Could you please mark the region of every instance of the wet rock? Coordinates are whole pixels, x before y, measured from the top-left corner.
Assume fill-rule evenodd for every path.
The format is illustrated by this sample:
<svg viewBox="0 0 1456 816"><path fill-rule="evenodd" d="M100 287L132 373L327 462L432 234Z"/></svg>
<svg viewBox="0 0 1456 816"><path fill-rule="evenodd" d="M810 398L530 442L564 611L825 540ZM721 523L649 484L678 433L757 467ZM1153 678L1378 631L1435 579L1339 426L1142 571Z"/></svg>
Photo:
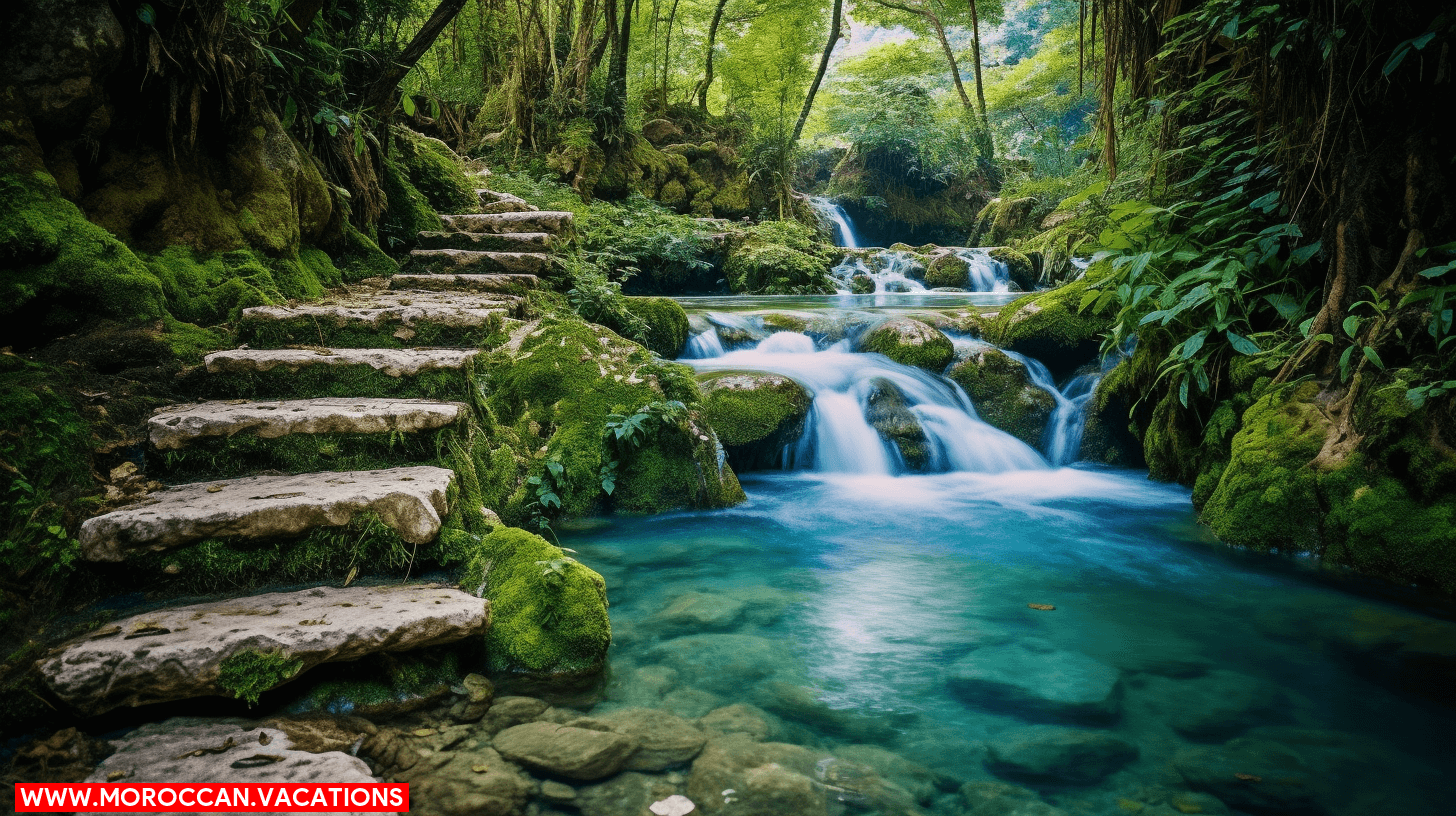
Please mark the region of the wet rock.
<svg viewBox="0 0 1456 816"><path fill-rule="evenodd" d="M647 659L675 668L686 685L717 694L736 694L793 662L793 655L782 642L752 635L732 634L711 634L681 637L666 641L648 651Z"/></svg>
<svg viewBox="0 0 1456 816"><path fill-rule="evenodd" d="M937 374L944 370L954 357L954 348L949 338L933 327L921 321L909 318L894 318L883 323L866 333L860 340L858 352L879 353L900 364L918 367Z"/></svg>
<svg viewBox="0 0 1456 816"><path fill-rule="evenodd" d="M574 805L586 816L649 816L651 804L682 793L684 787L680 780L676 785L665 776L651 775L628 771L600 783L579 788Z"/></svg>
<svg viewBox="0 0 1456 816"><path fill-rule="evenodd" d="M1007 709L1041 718L1095 722L1113 720L1121 710L1122 685L1117 670L1084 654L1058 649L1050 645L1028 639L1017 643L978 649L952 666L947 676L950 688L970 704L978 707Z"/></svg>
<svg viewBox="0 0 1456 816"><path fill-rule="evenodd" d="M743 602L715 593L690 592L677 597L653 619L661 629L685 631L722 630L736 628L745 606Z"/></svg>
<svg viewBox="0 0 1456 816"><path fill-rule="evenodd" d="M920 803L930 802L938 793L953 793L960 788L961 782L910 760L897 753L873 745L847 745L834 749L837 758L873 768L885 780L909 792Z"/></svg>
<svg viewBox="0 0 1456 816"><path fill-rule="evenodd" d="M969 264L963 259L952 253L948 252L934 258L928 265L925 277L925 282L927 286L935 288L949 288L953 289L966 287L969 281Z"/></svg>
<svg viewBox="0 0 1456 816"><path fill-rule="evenodd" d="M354 746L364 739L379 733L379 729L367 720L355 716L338 717L323 715L306 715L275 718L261 723L264 727L277 729L285 733L296 749L313 753L322 753L334 751L353 752Z"/></svg>
<svg viewBox="0 0 1456 816"><path fill-rule="evenodd" d="M491 735L520 724L536 721L548 710L549 704L542 700L536 698L520 696L506 696L495 699L480 722L481 730Z"/></svg>
<svg viewBox="0 0 1456 816"><path fill-rule="evenodd" d="M466 676L462 682L459 691L461 699L451 707L450 717L459 723L469 723L478 722L489 710L494 700L495 689L490 680L478 674L471 674Z"/></svg>
<svg viewBox="0 0 1456 816"><path fill-rule="evenodd" d="M614 732L634 739L640 746L627 762L626 769L636 771L659 771L691 761L702 750L708 736L699 728L687 720L667 712L653 709L638 708L614 711L604 715L599 719Z"/></svg>
<svg viewBox="0 0 1456 816"><path fill-rule="evenodd" d="M981 346L972 350L965 360L952 367L947 376L962 387L970 398L979 416L988 423L1011 434L1031 446L1039 446L1048 421L1056 407L1056 400L1050 393L1033 383L1025 366L1018 360L991 346Z"/></svg>
<svg viewBox="0 0 1456 816"><path fill-rule="evenodd" d="M577 800L577 789L563 783L552 781L543 781L538 794L540 799L553 804L575 807Z"/></svg>
<svg viewBox="0 0 1456 816"><path fill-rule="evenodd" d="M1000 782L971 782L961 787L960 794L966 806L965 816L1065 816L1066 812L1045 802L1032 790Z"/></svg>
<svg viewBox="0 0 1456 816"><path fill-rule="evenodd" d="M484 632L489 625L489 604L464 592L434 585L323 588L163 609L126 619L60 646L58 652L37 664L43 678L57 696L81 711L97 714L122 705L131 706L237 692L239 683L246 683L255 694L284 683L318 664L355 660L376 652L395 652L454 642ZM250 677L233 677L229 672L244 671L244 664L271 667L272 685Z"/></svg>
<svg viewBox="0 0 1456 816"><path fill-rule="evenodd" d="M512 727L496 735L493 746L506 758L530 769L555 776L588 781L599 779L619 773L640 745L635 739L619 734L558 725L546 722L535 722Z"/></svg>
<svg viewBox="0 0 1456 816"><path fill-rule="evenodd" d="M826 795L833 802L887 816L922 816L923 812L910 792L882 778L875 768L836 757L817 762L815 779L825 787Z"/></svg>
<svg viewBox="0 0 1456 816"><path fill-rule="evenodd" d="M717 695L693 687L682 687L663 696L661 706L664 709L687 719L699 718L724 705L724 699Z"/></svg>
<svg viewBox="0 0 1456 816"><path fill-rule="evenodd" d="M86 781L139 783L150 782L204 781L220 784L243 783L369 783L377 781L362 760L341 752L311 753L296 749L285 732L237 719L183 718L147 724L112 742L117 751L95 768Z"/></svg>
<svg viewBox="0 0 1456 816"><path fill-rule="evenodd" d="M676 144L682 142L684 138L684 131L669 119L652 119L644 124L642 131L644 137L655 146L660 147L671 144Z"/></svg>
<svg viewBox="0 0 1456 816"><path fill-rule="evenodd" d="M893 446L900 454L902 460L907 468L914 471L922 470L928 465L930 454L927 438L917 415L910 409L908 401L897 387L884 378L876 378L872 383L867 402L866 419L885 442Z"/></svg>
<svg viewBox="0 0 1456 816"><path fill-rule="evenodd" d="M83 781L101 760L113 753L114 749L110 743L94 739L74 728L66 728L47 737L28 743L15 752L12 762L12 778L28 782L56 782L71 783Z"/></svg>
<svg viewBox="0 0 1456 816"><path fill-rule="evenodd" d="M760 686L754 698L762 707L783 717L809 725L822 732L850 739L874 741L892 738L896 731L890 723L852 711L834 709L822 702L818 689L781 681L768 681Z"/></svg>
<svg viewBox="0 0 1456 816"><path fill-rule="evenodd" d="M775 466L781 449L802 437L812 399L804 388L789 377L770 373L735 373L710 373L700 378L705 417L717 433L736 470L764 468Z"/></svg>
<svg viewBox="0 0 1456 816"><path fill-rule="evenodd" d="M687 795L706 814L731 814L735 816L819 816L826 813L825 790L814 781L817 763L826 757L803 747L780 743L756 743L741 735L713 738L693 763Z"/></svg>
<svg viewBox="0 0 1456 816"><path fill-rule="evenodd" d="M720 735L742 734L755 741L763 741L778 735L779 729L771 715L755 706L739 703L709 711L697 721L705 731Z"/></svg>
<svg viewBox="0 0 1456 816"><path fill-rule="evenodd" d="M445 816L523 816L529 799L538 789L538 783L492 748L476 746L467 750L429 753L407 771L397 773L394 780L410 784L411 812Z"/></svg>
<svg viewBox="0 0 1456 816"><path fill-rule="evenodd" d="M1256 725L1265 724L1275 716L1281 700L1278 690L1268 683L1241 673L1225 670L1216 670L1199 677L1179 680L1157 677L1145 678L1141 693L1152 700L1170 726L1189 740L1209 742L1226 740Z"/></svg>
<svg viewBox="0 0 1456 816"><path fill-rule="evenodd" d="M986 767L998 776L1019 781L1042 784L1094 785L1138 756L1137 747L1108 733L1049 726L1032 726L1003 733L987 743Z"/></svg>

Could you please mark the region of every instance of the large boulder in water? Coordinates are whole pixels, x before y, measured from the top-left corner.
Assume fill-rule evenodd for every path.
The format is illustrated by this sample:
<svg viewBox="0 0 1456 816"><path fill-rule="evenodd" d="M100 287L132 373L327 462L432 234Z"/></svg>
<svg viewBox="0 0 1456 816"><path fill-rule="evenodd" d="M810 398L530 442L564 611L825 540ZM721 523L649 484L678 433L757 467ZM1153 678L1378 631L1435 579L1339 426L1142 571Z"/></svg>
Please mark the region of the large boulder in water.
<svg viewBox="0 0 1456 816"><path fill-rule="evenodd" d="M1015 436L1032 447L1039 445L1048 422L1056 407L1056 400L1049 392L1033 383L1025 365L994 347L986 346L972 351L967 359L954 365L946 375L963 388L972 401L979 416L988 423Z"/></svg>
<svg viewBox="0 0 1456 816"><path fill-rule="evenodd" d="M949 670L947 679L951 690L971 704L1010 711L1035 718L1091 722L1113 720L1121 711L1122 686L1118 670L1082 653L1063 650L1035 639L1026 639L1018 643L980 648L955 663Z"/></svg>
<svg viewBox="0 0 1456 816"><path fill-rule="evenodd" d="M1008 247L997 247L987 252L991 258L1007 266L1009 280L1014 286L1013 290L1030 291L1035 289L1038 282L1036 265L1029 256Z"/></svg>
<svg viewBox="0 0 1456 816"><path fill-rule="evenodd" d="M1084 278L1054 289L1021 298L1002 308L995 319L987 325L983 337L997 346L1040 360L1059 379L1098 357L1103 332L1110 326L1110 317L1081 311L1081 300L1091 284Z"/></svg>
<svg viewBox="0 0 1456 816"><path fill-rule="evenodd" d="M1108 733L1043 725L1014 729L987 742L986 767L994 773L1005 778L1037 784L1064 784L1089 785L1097 783L1138 756L1137 747Z"/></svg>
<svg viewBox="0 0 1456 816"><path fill-rule="evenodd" d="M867 420L885 442L897 449L906 468L913 471L924 470L929 463L929 451L927 438L919 419L909 406L909 402L897 387L884 378L877 378L872 384L868 397Z"/></svg>
<svg viewBox="0 0 1456 816"><path fill-rule="evenodd" d="M929 263L925 276L925 282L927 286L934 288L944 287L963 288L968 285L969 277L969 264L963 259L952 253L948 253L938 256Z"/></svg>
<svg viewBox="0 0 1456 816"><path fill-rule="evenodd" d="M717 433L736 471L772 467L782 449L801 437L812 398L802 386L786 376L763 372L729 372L708 374L700 378L705 418Z"/></svg>
<svg viewBox="0 0 1456 816"><path fill-rule="evenodd" d="M954 348L949 338L937 329L921 321L909 318L895 318L885 322L866 333L859 342L859 352L880 353L900 364L918 367L936 374L941 373L954 357Z"/></svg>
<svg viewBox="0 0 1456 816"><path fill-rule="evenodd" d="M1124 361L1102 378L1099 383L1086 410L1086 419L1078 459L1122 467L1142 468L1146 466L1141 442L1131 429L1130 406L1123 396L1120 387L1130 374L1131 361Z"/></svg>

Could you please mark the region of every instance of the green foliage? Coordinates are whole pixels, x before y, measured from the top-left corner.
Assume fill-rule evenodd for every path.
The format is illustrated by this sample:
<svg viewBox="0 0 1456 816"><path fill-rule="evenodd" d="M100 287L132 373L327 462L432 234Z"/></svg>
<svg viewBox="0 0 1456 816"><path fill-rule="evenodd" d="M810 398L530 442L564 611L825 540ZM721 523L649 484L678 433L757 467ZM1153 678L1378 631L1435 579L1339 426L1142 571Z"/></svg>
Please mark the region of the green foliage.
<svg viewBox="0 0 1456 816"><path fill-rule="evenodd" d="M724 269L731 289L738 294L827 294L836 291L828 273L837 254L834 248L817 240L817 236L810 228L793 221L766 221L743 230L733 238Z"/></svg>
<svg viewBox="0 0 1456 816"><path fill-rule="evenodd" d="M230 655L219 665L218 685L232 693L235 699L245 699L250 707L257 704L263 694L295 677L303 668L303 660L288 658L281 649L267 652L250 648Z"/></svg>
<svg viewBox="0 0 1456 816"><path fill-rule="evenodd" d="M377 227L379 247L388 252L400 252L410 249L416 244L418 233L425 231L437 231L442 228L441 220L424 194L411 183L405 170L394 159L384 158L379 165L380 182L385 198L385 212Z"/></svg>

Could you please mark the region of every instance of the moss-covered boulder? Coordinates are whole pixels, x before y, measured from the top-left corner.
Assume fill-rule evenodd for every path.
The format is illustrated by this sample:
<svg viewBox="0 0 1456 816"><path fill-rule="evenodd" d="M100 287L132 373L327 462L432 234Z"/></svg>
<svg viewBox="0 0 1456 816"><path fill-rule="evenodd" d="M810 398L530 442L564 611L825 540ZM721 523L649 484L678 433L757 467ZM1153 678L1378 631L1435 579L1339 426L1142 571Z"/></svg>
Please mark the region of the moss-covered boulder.
<svg viewBox="0 0 1456 816"><path fill-rule="evenodd" d="M491 625L484 638L488 665L493 674L556 683L583 680L601 671L611 639L605 583L601 576L538 536L521 529L500 527L480 539L478 552L461 573L460 587L491 601Z"/></svg>
<svg viewBox="0 0 1456 816"><path fill-rule="evenodd" d="M801 385L786 376L762 372L716 372L700 377L705 417L717 433L736 471L774 467L784 447L797 441L802 435L812 398Z"/></svg>
<svg viewBox="0 0 1456 816"><path fill-rule="evenodd" d="M856 275L851 279L850 286L850 290L852 294L873 294L876 290L876 284L873 278L866 275Z"/></svg>
<svg viewBox="0 0 1456 816"><path fill-rule="evenodd" d="M1033 197L1024 197L1017 199L993 199L977 214L974 226L968 238L968 244L975 246L1000 245L1015 237L1020 237L1035 229L1033 213L1038 201Z"/></svg>
<svg viewBox="0 0 1456 816"><path fill-rule="evenodd" d="M1028 255L1008 247L998 247L989 251L988 255L993 259L1007 266L1010 281L1021 291L1031 291L1037 288L1038 278L1036 264Z"/></svg>
<svg viewBox="0 0 1456 816"><path fill-rule="evenodd" d="M954 348L949 338L937 329L921 321L910 318L896 318L885 322L867 332L859 341L859 351L869 353L879 353L900 364L918 367L937 374L943 371L954 357Z"/></svg>
<svg viewBox="0 0 1456 816"><path fill-rule="evenodd" d="M904 395L893 383L880 377L872 382L867 398L866 419L884 441L897 451L905 468L912 471L924 471L930 463L930 448L923 428Z"/></svg>
<svg viewBox="0 0 1456 816"><path fill-rule="evenodd" d="M947 253L934 258L928 265L924 278L927 286L933 288L945 287L958 288L963 288L967 286L969 279L969 265L965 260L954 254Z"/></svg>
<svg viewBox="0 0 1456 816"><path fill-rule="evenodd" d="M811 230L795 222L769 221L743 230L731 238L724 269L729 285L733 292L741 294L833 294L836 290L829 273L836 255L834 248L819 241Z"/></svg>
<svg viewBox="0 0 1456 816"><path fill-rule="evenodd" d="M629 297L624 299L624 305L627 311L641 320L646 328L646 334L638 339L650 350L668 359L674 359L680 355L685 347L690 333L688 317L681 305L669 298L657 297Z"/></svg>
<svg viewBox="0 0 1456 816"><path fill-rule="evenodd" d="M509 344L489 358L485 390L504 445L514 452L519 466L534 476L547 471L546 460L561 463L561 475L550 477L565 516L579 516L606 508L608 499L601 486L603 466L610 463L605 437L612 414L628 416L660 403L677 402L694 407L700 397L690 369L662 361L637 344L570 314L546 317L518 331ZM719 467L716 436L690 414L682 422L659 429L621 468L611 500L618 509L655 512L680 507L721 508L744 498L730 467ZM507 521L526 519L524 508L536 498L523 483L506 483L496 476L491 482L507 492L498 505Z"/></svg>
<svg viewBox="0 0 1456 816"><path fill-rule="evenodd" d="M988 423L1015 436L1032 447L1039 447L1048 421L1056 406L1056 401L1047 391L1033 384L1026 368L1022 363L996 348L987 346L973 351L968 358L952 367L946 375L963 388L974 404L977 414Z"/></svg>
<svg viewBox="0 0 1456 816"><path fill-rule="evenodd" d="M1086 417L1078 459L1114 466L1139 468L1145 466L1141 444L1132 430L1129 405L1119 392L1118 384L1125 371L1114 370L1106 375L1098 385L1086 409ZM1124 361L1119 367L1129 366L1130 362Z"/></svg>
<svg viewBox="0 0 1456 816"><path fill-rule="evenodd" d="M453 214L479 212L481 205L480 199L466 173L461 159L441 140L425 136L407 128L397 127L392 130L395 137L396 160L411 185L421 193L432 208L440 212Z"/></svg>
<svg viewBox="0 0 1456 816"><path fill-rule="evenodd" d="M1080 302L1090 284L1083 278L1052 290L1023 297L1002 308L995 319L986 326L984 337L995 345L1037 359L1060 377L1097 358L1103 333L1109 326L1109 318L1080 311Z"/></svg>

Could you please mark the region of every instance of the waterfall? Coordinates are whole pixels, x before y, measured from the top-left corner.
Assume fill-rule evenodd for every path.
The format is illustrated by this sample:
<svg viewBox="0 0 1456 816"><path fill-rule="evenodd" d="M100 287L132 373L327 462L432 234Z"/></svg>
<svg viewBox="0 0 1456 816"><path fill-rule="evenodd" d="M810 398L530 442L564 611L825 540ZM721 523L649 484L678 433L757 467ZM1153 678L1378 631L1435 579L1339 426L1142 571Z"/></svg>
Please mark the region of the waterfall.
<svg viewBox="0 0 1456 816"><path fill-rule="evenodd" d="M706 359L724 356L725 350L718 335L716 327L711 326L706 330L692 336L689 340L682 359Z"/></svg>
<svg viewBox="0 0 1456 816"><path fill-rule="evenodd" d="M837 245L846 248L860 248L849 216L841 206L826 198L815 197L810 199L812 205L821 216L833 224Z"/></svg>
<svg viewBox="0 0 1456 816"><path fill-rule="evenodd" d="M685 360L697 370L752 370L776 373L793 378L811 393L813 400L802 439L785 453L785 466L825 472L891 475L901 468L899 450L882 438L869 419L870 397L880 382L892 386L902 396L905 409L917 419L925 438L930 469L987 473L1047 469L1047 461L1030 446L981 420L961 387L941 377L893 362L880 355L849 353L846 340L819 351L808 336L792 332L777 332L751 349L735 350L715 358Z"/></svg>
<svg viewBox="0 0 1456 816"><path fill-rule="evenodd" d="M1048 392L1056 402L1055 410L1049 420L1043 439L1043 446L1046 457L1051 464L1058 466L1072 463L1078 459L1086 418L1086 409L1103 375L1103 370L1075 375L1062 389L1057 387L1048 369L1040 361L1006 350L1007 355L1021 362L1026 368L1034 385Z"/></svg>
<svg viewBox="0 0 1456 816"><path fill-rule="evenodd" d="M968 264L968 288L975 292L1009 292L1010 273L1007 265L992 258L985 249L975 248L963 248L955 250L954 254Z"/></svg>

